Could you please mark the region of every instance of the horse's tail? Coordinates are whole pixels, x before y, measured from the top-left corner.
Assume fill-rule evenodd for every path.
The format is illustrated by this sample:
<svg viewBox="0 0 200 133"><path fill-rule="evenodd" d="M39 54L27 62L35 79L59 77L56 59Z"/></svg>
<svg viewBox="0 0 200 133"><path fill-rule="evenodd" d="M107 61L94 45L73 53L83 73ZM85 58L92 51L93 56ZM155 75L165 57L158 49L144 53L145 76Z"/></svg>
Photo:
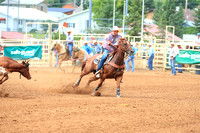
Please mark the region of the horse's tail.
<svg viewBox="0 0 200 133"><path fill-rule="evenodd" d="M86 63L86 62L85 60L82 64L81 71L83 71L85 67Z"/></svg>

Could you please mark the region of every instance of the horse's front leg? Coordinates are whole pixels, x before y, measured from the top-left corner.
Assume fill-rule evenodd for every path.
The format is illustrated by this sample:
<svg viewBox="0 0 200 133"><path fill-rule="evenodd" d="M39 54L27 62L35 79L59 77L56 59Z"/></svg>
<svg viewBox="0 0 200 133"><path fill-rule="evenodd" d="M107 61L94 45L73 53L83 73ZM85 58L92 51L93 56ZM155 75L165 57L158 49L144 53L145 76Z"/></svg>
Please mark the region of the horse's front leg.
<svg viewBox="0 0 200 133"><path fill-rule="evenodd" d="M101 87L103 82L104 82L105 78L101 78L100 81L100 82L97 87L96 87L91 95L91 96L95 96L97 94L95 92Z"/></svg>
<svg viewBox="0 0 200 133"><path fill-rule="evenodd" d="M73 65L72 73L73 73L76 66L76 59L72 59Z"/></svg>
<svg viewBox="0 0 200 133"><path fill-rule="evenodd" d="M0 84L1 84L7 80L9 79L7 78L9 78L7 73L4 73L2 79L0 80Z"/></svg>
<svg viewBox="0 0 200 133"><path fill-rule="evenodd" d="M120 85L122 78L122 76L116 78L117 88L116 97L119 98L120 96Z"/></svg>
<svg viewBox="0 0 200 133"><path fill-rule="evenodd" d="M98 80L99 78L96 77L96 75L92 76L94 77L90 77L90 80L89 78L88 82L86 86L89 86L91 82Z"/></svg>

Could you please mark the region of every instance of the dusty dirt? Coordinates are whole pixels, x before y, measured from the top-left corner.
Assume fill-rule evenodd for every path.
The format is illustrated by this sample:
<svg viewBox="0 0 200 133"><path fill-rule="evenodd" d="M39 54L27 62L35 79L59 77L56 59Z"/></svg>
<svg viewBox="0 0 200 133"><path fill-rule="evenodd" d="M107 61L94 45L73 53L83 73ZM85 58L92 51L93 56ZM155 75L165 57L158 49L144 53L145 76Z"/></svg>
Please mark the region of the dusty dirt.
<svg viewBox="0 0 200 133"><path fill-rule="evenodd" d="M19 73L12 73L9 80L0 86L0 133L13 132L53 132L79 132L84 133L95 132L125 132L129 133L134 132L181 132L185 133L192 132L196 133L200 132L200 76L198 75L187 73L179 74L176 76L172 76L169 71L167 72L136 70L134 73L126 72L123 80L124 82L121 86L121 98L116 98L116 84L114 80L106 80L103 85L100 97L91 97L90 94L97 85L98 81L93 82L89 87L85 87L87 81L90 76L86 76L82 81L80 87L75 90L71 85L78 79L80 69L77 69L72 75L71 68L65 68L67 73L59 72L55 72L56 68L31 68L32 79L28 80L24 78L19 79Z"/></svg>

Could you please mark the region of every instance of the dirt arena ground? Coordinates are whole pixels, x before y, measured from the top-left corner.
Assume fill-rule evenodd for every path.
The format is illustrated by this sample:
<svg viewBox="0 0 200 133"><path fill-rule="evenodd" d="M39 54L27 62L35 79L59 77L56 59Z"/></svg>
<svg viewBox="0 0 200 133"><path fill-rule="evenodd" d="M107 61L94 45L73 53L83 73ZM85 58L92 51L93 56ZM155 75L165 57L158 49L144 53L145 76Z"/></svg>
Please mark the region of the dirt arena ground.
<svg viewBox="0 0 200 133"><path fill-rule="evenodd" d="M169 71L167 72L136 70L134 73L126 72L123 80L124 82L121 87L121 98L116 98L116 84L114 80L106 80L101 90L101 97L92 97L89 95L99 81L93 82L89 88L85 87L87 81L90 76L83 78L80 87L74 90L71 86L79 77L79 69L76 69L76 73L71 74L71 68L66 68L66 73L59 72L55 73L55 68L31 68L32 80L27 80L23 77L20 81L18 72L10 74L10 79L5 83L0 86L0 133L15 132L32 132L36 133L43 132L73 132L77 133L104 132L118 132L122 133L145 132L152 132L159 133L163 132L200 133L200 76L189 73L178 74L177 76L171 76Z"/></svg>

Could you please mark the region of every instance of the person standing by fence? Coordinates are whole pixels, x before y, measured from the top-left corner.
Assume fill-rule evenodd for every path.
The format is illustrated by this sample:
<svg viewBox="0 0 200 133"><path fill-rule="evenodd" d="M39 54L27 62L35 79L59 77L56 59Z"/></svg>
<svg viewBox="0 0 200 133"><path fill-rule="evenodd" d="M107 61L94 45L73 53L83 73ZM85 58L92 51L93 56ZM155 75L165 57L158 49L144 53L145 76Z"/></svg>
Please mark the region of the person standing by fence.
<svg viewBox="0 0 200 133"><path fill-rule="evenodd" d="M176 75L175 63L176 57L179 52L178 48L174 46L176 45L172 44L171 43L170 56L170 63L172 75L176 76L174 75Z"/></svg>
<svg viewBox="0 0 200 133"><path fill-rule="evenodd" d="M197 33L197 37L195 41L195 43L198 45L196 46L200 46L200 33Z"/></svg>
<svg viewBox="0 0 200 133"><path fill-rule="evenodd" d="M149 46L148 56L149 54L148 64L149 70L153 70L153 61L155 52L153 46L152 48L152 44L147 45Z"/></svg>
<svg viewBox="0 0 200 133"><path fill-rule="evenodd" d="M128 57L126 61L126 67L127 71L131 70L129 68L129 62L131 61L132 72L134 72L134 60L136 52L135 48L132 46L134 45L131 46L134 51L133 55L129 56Z"/></svg>
<svg viewBox="0 0 200 133"><path fill-rule="evenodd" d="M65 44L69 47L69 51L72 58L72 52L73 46L74 38L71 32L73 31L70 30L65 31L64 29L65 36L66 34L66 38L67 44Z"/></svg>
<svg viewBox="0 0 200 133"><path fill-rule="evenodd" d="M183 71L183 69L178 69L178 74L179 73L182 73ZM177 67L180 68L182 68L182 64L177 64ZM179 50L182 49L181 45L177 45L177 46Z"/></svg>
<svg viewBox="0 0 200 133"><path fill-rule="evenodd" d="M95 40L94 39L94 44L93 45L95 50L95 54L99 54L102 53L102 46Z"/></svg>

